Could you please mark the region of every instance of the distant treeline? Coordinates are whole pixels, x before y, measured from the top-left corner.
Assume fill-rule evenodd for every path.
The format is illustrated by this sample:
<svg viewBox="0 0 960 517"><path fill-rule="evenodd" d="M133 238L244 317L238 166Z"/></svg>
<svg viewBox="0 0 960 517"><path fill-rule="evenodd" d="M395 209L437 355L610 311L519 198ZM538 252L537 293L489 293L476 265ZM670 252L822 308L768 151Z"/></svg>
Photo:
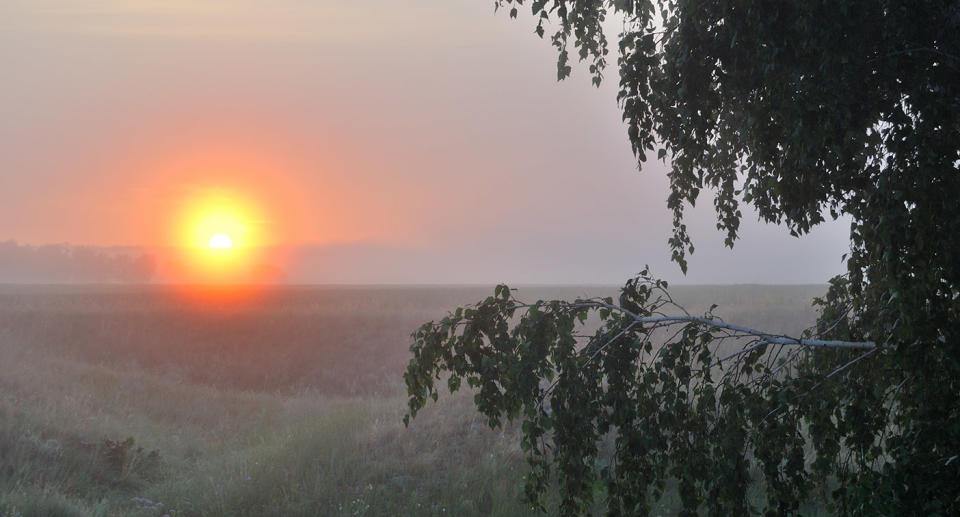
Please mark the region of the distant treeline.
<svg viewBox="0 0 960 517"><path fill-rule="evenodd" d="M31 245L22 245L13 240L0 242L0 283L77 283L100 282L146 282L152 278L156 269L156 261L154 257L138 248L126 247L117 247L111 248L57 244L35 246Z"/></svg>

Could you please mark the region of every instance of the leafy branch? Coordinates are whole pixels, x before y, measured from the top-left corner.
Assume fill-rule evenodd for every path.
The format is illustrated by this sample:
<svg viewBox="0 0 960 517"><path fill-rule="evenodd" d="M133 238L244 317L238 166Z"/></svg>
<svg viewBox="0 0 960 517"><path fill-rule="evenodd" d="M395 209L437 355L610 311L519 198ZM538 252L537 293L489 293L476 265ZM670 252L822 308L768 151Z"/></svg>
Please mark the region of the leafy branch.
<svg viewBox="0 0 960 517"><path fill-rule="evenodd" d="M851 326L855 316L836 298L821 302L843 317L818 335L794 337L728 323L713 314L715 306L702 316L690 315L668 295L666 282L654 279L645 271L624 286L616 303L610 298L521 302L507 286L497 286L493 295L477 304L459 308L439 321L426 323L413 334L412 358L404 375L410 399L405 424L431 399L436 400L443 380L452 393L465 381L475 391L474 402L491 427L500 427L504 421L522 420L522 442L531 470L525 481L526 499L543 510L542 495L555 477L562 484L560 514L578 515L592 506L599 485L611 508L622 507L626 514L644 514L650 502L662 496L669 479L677 479L687 512L703 511L703 500L688 494L714 491L716 513L753 510L742 489L742 480L750 478L750 465L760 465L773 508L789 510L802 502L811 478L822 477L837 458L831 440L815 446L819 462L816 470L802 460L784 463L782 458L805 457L802 415L816 411L810 394L875 372L865 365L889 348L871 341L825 338ZM612 458L601 457L602 443L612 443Z"/></svg>

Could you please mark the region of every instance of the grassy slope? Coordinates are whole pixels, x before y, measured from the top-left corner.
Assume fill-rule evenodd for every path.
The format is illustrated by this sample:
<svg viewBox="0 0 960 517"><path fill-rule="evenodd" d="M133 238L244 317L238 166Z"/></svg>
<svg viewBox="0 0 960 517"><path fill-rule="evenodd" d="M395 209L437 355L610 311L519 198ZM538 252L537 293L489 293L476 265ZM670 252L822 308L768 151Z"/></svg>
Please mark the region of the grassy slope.
<svg viewBox="0 0 960 517"><path fill-rule="evenodd" d="M515 429L491 431L473 412L469 395L442 398L405 429L400 422L405 404L399 375L407 359L407 336L420 322L440 316L452 306L486 296L488 288L288 288L262 294L257 304L186 300L162 288L34 288L0 287L0 515L160 515L171 510L177 515L480 515L484 500L492 501L493 515L527 515L517 496L524 469ZM677 288L674 295L694 311L703 311L714 299L722 304L718 312L729 320L794 333L813 320L808 300L823 291L820 287L766 288L742 286L731 288ZM531 288L520 291L526 299L613 293L611 288ZM137 497L163 503L163 508L132 499ZM134 445L114 444L130 437Z"/></svg>

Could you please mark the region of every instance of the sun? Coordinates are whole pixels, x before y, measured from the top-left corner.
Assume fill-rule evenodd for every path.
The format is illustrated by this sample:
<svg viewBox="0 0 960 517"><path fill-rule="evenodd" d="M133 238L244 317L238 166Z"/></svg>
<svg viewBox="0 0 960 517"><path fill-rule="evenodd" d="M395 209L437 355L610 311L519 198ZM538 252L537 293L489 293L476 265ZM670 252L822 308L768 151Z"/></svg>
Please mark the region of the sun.
<svg viewBox="0 0 960 517"><path fill-rule="evenodd" d="M215 190L197 194L184 202L183 207L173 226L179 246L196 251L239 250L247 250L263 245L264 232L263 227L264 216L255 204L246 197L232 192Z"/></svg>
<svg viewBox="0 0 960 517"><path fill-rule="evenodd" d="M258 265L271 258L265 255L270 236L266 230L268 218L253 196L237 191L210 188L201 190L195 189L179 203L178 211L172 219L171 232L174 243L170 266L180 281L186 284L231 284L248 282L254 279Z"/></svg>
<svg viewBox="0 0 960 517"><path fill-rule="evenodd" d="M231 238L227 235L223 233L218 233L210 236L208 243L208 247L212 249L228 249L233 247L233 242Z"/></svg>

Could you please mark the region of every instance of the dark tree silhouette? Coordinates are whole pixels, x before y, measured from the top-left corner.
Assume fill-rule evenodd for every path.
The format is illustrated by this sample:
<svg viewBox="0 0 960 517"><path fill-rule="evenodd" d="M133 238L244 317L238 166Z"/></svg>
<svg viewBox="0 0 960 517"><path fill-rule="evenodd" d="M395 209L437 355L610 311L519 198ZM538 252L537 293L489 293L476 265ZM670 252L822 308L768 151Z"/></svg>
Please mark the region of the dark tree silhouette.
<svg viewBox="0 0 960 517"><path fill-rule="evenodd" d="M672 256L684 271L694 248L683 221L684 206L692 205L706 189L712 191L718 229L735 245L744 202L794 235L803 234L826 218L846 214L852 219L847 274L831 280L817 326L804 337L787 337L719 323L713 315L664 319L672 304L665 284L644 274L625 285L619 299L521 303L502 285L491 298L424 325L414 334L413 357L406 373L411 417L437 392L436 381L445 376L452 391L464 380L477 390L476 405L495 427L505 418L523 420L523 442L531 467L525 494L536 507L554 474L559 481L563 515L591 512L599 495L611 515L645 514L673 479L686 514L794 513L804 501L826 493L841 513L876 515L951 515L960 513L960 244L960 6L956 1L772 2L767 1L497 0L513 16L526 4L537 18L536 34L557 27L550 39L559 51L558 78L570 75L570 51L586 62L595 85L608 69L608 41L601 24L612 13L625 19L616 43L620 104L639 165L652 153L670 162L668 208L673 211ZM591 316L600 317L601 328L586 339L575 330ZM751 484L761 485L767 501L750 501L745 494ZM612 459L598 454L603 439L614 442ZM735 353L719 353L731 338L742 338Z"/></svg>

